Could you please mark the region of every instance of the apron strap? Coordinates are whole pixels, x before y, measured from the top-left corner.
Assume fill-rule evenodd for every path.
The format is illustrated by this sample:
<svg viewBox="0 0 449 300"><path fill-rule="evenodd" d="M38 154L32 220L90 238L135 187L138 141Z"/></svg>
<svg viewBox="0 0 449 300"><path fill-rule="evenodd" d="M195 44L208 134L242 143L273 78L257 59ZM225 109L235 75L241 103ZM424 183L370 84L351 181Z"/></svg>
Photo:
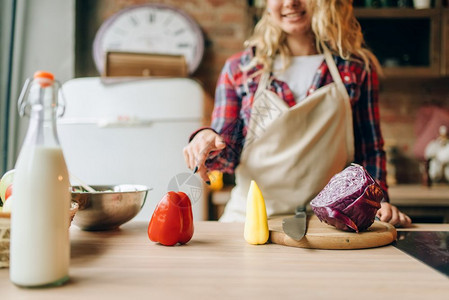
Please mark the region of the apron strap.
<svg viewBox="0 0 449 300"><path fill-rule="evenodd" d="M345 85L344 85L339 72L332 55L331 54L327 46L323 43L322 45L323 47L325 59L332 77L337 86L337 87L340 92L345 98L348 97L347 91Z"/></svg>
<svg viewBox="0 0 449 300"><path fill-rule="evenodd" d="M350 99L347 91L344 85L337 67L333 58L327 46L323 42L322 46L323 46L325 58L330 72L335 83L337 88L344 100L345 105L348 112L352 112L352 107L350 103ZM348 161L353 160L354 158L354 138L353 133L347 137L346 141L348 152ZM348 132L352 132L353 128L352 122L353 121L347 123L348 128L347 129ZM352 115L350 113L351 119L352 121Z"/></svg>

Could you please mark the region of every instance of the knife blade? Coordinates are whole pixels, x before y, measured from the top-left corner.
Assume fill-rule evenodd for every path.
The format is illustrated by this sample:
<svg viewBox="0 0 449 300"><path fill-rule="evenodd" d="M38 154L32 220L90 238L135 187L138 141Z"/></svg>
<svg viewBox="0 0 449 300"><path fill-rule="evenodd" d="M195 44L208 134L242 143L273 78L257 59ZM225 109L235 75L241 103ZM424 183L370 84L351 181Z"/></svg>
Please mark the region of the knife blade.
<svg viewBox="0 0 449 300"><path fill-rule="evenodd" d="M301 240L304 236L306 232L306 221L307 217L306 213L305 206L298 206L295 211L295 215L296 216L283 219L282 226L284 233L286 234L293 239L297 241Z"/></svg>

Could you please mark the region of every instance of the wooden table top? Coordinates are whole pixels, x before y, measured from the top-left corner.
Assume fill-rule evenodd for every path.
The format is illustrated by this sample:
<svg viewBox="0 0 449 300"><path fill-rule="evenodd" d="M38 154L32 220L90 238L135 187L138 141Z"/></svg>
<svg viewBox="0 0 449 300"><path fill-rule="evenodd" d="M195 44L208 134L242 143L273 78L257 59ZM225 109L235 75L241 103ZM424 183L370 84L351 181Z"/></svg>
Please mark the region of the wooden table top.
<svg viewBox="0 0 449 300"><path fill-rule="evenodd" d="M273 244L255 246L247 244L243 238L243 223L196 222L194 238L185 246L166 247L152 242L147 238L147 222L130 222L117 231L101 232L85 232L72 225L71 232L71 254L70 281L61 287L41 289L26 289L18 288L10 282L8 269L0 269L0 299L156 299L209 299L213 298L228 299L241 298L280 299L385 299L447 299L449 292L449 278L392 246L360 250L319 250L296 248ZM412 230L428 230L449 231L449 224L417 224Z"/></svg>

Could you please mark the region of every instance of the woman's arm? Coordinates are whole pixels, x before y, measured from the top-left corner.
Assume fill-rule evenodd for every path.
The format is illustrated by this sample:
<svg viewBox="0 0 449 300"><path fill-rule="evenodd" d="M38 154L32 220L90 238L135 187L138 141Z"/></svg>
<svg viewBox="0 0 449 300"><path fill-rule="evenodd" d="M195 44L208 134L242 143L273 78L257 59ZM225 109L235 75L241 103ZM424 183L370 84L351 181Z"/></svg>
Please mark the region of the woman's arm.
<svg viewBox="0 0 449 300"><path fill-rule="evenodd" d="M212 117L212 129L220 135L227 146L224 150L218 153L213 153L206 162L207 169L218 169L226 173L233 173L239 161L244 142L245 136L243 131L244 127L243 121L240 117L241 109L241 98L238 93L236 84L232 70L233 68L233 61L228 61L225 65L218 80L215 95L215 102Z"/></svg>
<svg viewBox="0 0 449 300"><path fill-rule="evenodd" d="M244 141L243 122L240 117L241 103L241 98L238 92L238 86L235 79L241 77L240 70L238 67L238 58L233 57L228 60L223 68L218 80L216 88L214 108L212 115L212 122L211 127L201 128L191 135L189 144L184 150L186 161L191 161L196 159L199 164L198 169L205 173L208 170L219 170L226 173L233 173L236 166L238 164ZM217 148L215 144L215 138L213 133L218 134L221 142L227 146ZM186 164L191 165L192 161Z"/></svg>

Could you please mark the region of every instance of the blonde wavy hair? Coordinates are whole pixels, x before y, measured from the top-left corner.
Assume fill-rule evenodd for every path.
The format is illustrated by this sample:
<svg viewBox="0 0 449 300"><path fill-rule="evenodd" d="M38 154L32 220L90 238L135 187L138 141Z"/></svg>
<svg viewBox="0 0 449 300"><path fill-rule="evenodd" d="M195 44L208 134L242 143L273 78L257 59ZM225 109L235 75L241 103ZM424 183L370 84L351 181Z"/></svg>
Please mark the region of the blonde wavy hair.
<svg viewBox="0 0 449 300"><path fill-rule="evenodd" d="M360 25L353 13L352 0L308 0L308 10L311 15L311 29L314 35L316 48L319 53L323 53L323 43L327 46L332 53L348 60L362 60L368 72L372 64L380 74L382 72L381 67L376 57L370 50L366 48ZM244 42L246 47L255 47L256 51L253 63L258 63L263 65L265 70L271 69L273 61L276 55L280 54L285 69L290 64L290 51L286 42L286 33L272 22L267 9L265 9L261 18L255 27L252 36Z"/></svg>

